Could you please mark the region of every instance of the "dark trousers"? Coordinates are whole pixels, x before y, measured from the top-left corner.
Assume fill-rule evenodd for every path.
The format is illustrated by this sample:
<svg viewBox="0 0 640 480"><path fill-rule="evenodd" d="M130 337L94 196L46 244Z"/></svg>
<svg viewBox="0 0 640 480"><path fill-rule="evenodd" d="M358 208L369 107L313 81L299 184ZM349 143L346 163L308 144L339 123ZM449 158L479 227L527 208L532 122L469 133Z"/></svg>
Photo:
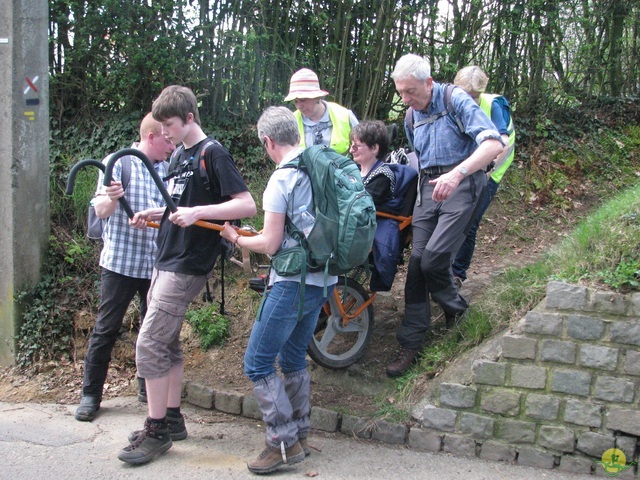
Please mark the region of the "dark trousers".
<svg viewBox="0 0 640 480"><path fill-rule="evenodd" d="M452 257L458 250L464 239L478 201L486 183L486 177L484 171L478 171L463 180L449 198L443 202L434 202L432 196L434 187L428 183L429 177L420 178L420 204L416 203L413 214L412 228L413 236L412 251L409 261L405 289L405 315L396 335L402 348L417 349L421 348L430 325L431 314L429 297L441 306L446 316L454 316L463 313L469 305L459 293L452 281L451 266Z"/></svg>
<svg viewBox="0 0 640 480"><path fill-rule="evenodd" d="M475 248L478 229L483 216L489 206L499 187L500 184L489 178L477 208L476 213L471 223L466 237L456 256L452 266L453 274L463 280L467 279L467 271L471 263Z"/></svg>
<svg viewBox="0 0 640 480"><path fill-rule="evenodd" d="M140 318L143 319L147 308L147 295L150 284L150 279L142 279L125 276L103 268L101 274L101 296L96 323L90 338L89 346L84 359L83 396L96 396L101 398L113 347L116 341L128 307L137 292L140 298Z"/></svg>

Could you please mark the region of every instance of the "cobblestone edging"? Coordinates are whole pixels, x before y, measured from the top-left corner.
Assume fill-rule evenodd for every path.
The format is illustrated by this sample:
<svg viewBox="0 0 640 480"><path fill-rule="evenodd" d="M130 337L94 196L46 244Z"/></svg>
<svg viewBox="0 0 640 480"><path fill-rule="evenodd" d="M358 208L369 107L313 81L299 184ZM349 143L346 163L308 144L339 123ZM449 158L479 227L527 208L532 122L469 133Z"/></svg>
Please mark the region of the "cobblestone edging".
<svg viewBox="0 0 640 480"><path fill-rule="evenodd" d="M640 429L640 293L623 295L594 291L583 287L550 281L543 308L528 312L513 330L503 336L497 361L478 360L472 364L472 381L441 383L434 402L415 406L412 414L419 427L414 427L342 414L318 407L311 407L311 422L314 429L345 434L392 444L404 444L416 450L439 452L548 469L556 468L573 473L607 476L599 462L604 452L615 447L625 452L627 465L638 460ZM262 416L254 398L190 383L186 385L186 401L197 406L261 420ZM615 476L621 479L635 478L637 466L633 466Z"/></svg>

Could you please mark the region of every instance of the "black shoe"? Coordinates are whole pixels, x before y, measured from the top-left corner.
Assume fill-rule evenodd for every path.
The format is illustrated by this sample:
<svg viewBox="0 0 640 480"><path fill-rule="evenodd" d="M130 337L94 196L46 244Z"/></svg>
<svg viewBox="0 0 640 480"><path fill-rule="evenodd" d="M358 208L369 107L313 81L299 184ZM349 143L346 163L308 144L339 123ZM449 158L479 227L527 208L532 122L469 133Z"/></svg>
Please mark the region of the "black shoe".
<svg viewBox="0 0 640 480"><path fill-rule="evenodd" d="M100 408L101 399L97 396L82 396L80 404L75 413L75 419L79 421L92 421L95 417L97 412Z"/></svg>
<svg viewBox="0 0 640 480"><path fill-rule="evenodd" d="M398 377L403 375L417 360L419 352L419 349L410 349L402 348L394 361L389 364L386 369L386 372L389 377Z"/></svg>
<svg viewBox="0 0 640 480"><path fill-rule="evenodd" d="M450 315L445 313L445 321L447 329L451 329L458 326L463 322L467 315L467 310L459 313L455 315Z"/></svg>
<svg viewBox="0 0 640 480"><path fill-rule="evenodd" d="M185 423L184 416L181 414L175 415L168 409L166 419L168 426L170 436L172 441L180 441L186 439L188 434ZM130 443L134 443L139 436L145 431L143 430L137 430L128 435L128 439Z"/></svg>
<svg viewBox="0 0 640 480"><path fill-rule="evenodd" d="M155 458L155 457L171 448L172 442L169 432L168 426L166 420L156 421L151 421L148 417L145 423L145 427L137 437L134 442L123 448L118 454L118 459L124 462L132 464L142 464L147 463Z"/></svg>

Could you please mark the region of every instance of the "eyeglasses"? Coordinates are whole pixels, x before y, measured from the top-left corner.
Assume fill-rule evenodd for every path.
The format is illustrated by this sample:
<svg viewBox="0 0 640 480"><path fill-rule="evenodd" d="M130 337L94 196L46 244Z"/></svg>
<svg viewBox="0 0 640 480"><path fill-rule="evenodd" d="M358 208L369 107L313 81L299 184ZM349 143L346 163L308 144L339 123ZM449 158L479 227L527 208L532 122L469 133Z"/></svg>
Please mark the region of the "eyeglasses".
<svg viewBox="0 0 640 480"><path fill-rule="evenodd" d="M361 148L365 147L367 145L362 144L358 145L359 144L351 144L349 148L351 151L356 152Z"/></svg>

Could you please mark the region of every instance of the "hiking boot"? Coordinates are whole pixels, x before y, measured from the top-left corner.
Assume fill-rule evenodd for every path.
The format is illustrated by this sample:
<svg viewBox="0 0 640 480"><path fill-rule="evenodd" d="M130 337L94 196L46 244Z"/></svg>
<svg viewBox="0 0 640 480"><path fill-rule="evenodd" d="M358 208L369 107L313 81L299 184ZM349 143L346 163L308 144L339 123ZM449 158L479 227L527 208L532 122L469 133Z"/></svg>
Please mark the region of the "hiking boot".
<svg viewBox="0 0 640 480"><path fill-rule="evenodd" d="M152 460L158 455L166 451L171 448L172 444L168 426L166 420L150 420L148 417L145 423L145 427L135 439L135 441L122 449L118 454L118 459L129 464L142 464L147 463Z"/></svg>
<svg viewBox="0 0 640 480"><path fill-rule="evenodd" d="M95 417L97 412L100 408L101 399L97 396L82 396L80 404L75 413L75 419L79 421L92 421Z"/></svg>
<svg viewBox="0 0 640 480"><path fill-rule="evenodd" d="M283 453L280 447L274 447L267 445L264 451L254 460L248 463L247 466L250 471L257 474L262 474L269 473L277 469L284 464L290 465L301 462L305 459L305 453L299 441L293 445L285 449Z"/></svg>
<svg viewBox="0 0 640 480"><path fill-rule="evenodd" d="M457 276L453 276L453 282L456 287L458 290L462 289L463 283L463 279Z"/></svg>
<svg viewBox="0 0 640 480"><path fill-rule="evenodd" d="M298 440L305 454L305 456L309 456L311 454L311 450L308 443L308 437L304 437L302 438L298 438Z"/></svg>
<svg viewBox="0 0 640 480"><path fill-rule="evenodd" d="M138 394L137 398L140 403L147 403L146 383L144 378L139 377L137 378L138 384Z"/></svg>
<svg viewBox="0 0 640 480"><path fill-rule="evenodd" d="M181 413L176 416L176 415L168 409L166 417L166 421L168 426L170 436L172 441L180 441L186 439L188 434L185 423L184 417ZM130 443L134 443L140 434L144 433L144 429L135 431L129 434L128 439Z"/></svg>
<svg viewBox="0 0 640 480"><path fill-rule="evenodd" d="M386 372L389 377L397 377L401 376L416 362L419 351L419 349L410 349L402 348L394 361L389 364L386 369Z"/></svg>

